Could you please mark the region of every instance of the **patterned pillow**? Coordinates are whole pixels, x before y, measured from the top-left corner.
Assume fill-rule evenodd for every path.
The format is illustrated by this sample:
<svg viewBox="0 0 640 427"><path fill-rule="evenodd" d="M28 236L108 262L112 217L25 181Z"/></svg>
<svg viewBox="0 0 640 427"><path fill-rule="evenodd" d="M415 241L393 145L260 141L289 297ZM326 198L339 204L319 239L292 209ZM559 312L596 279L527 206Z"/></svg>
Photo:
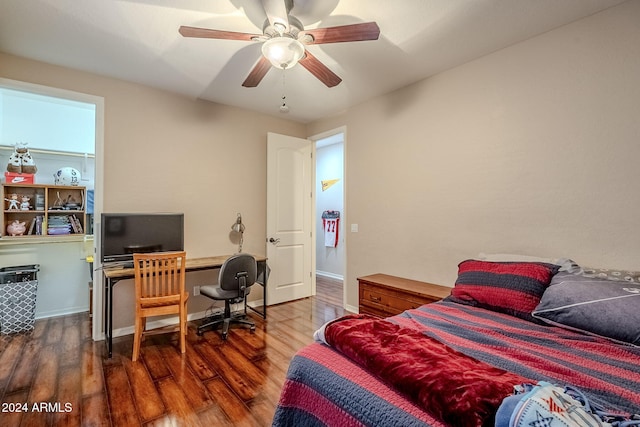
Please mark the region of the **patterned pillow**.
<svg viewBox="0 0 640 427"><path fill-rule="evenodd" d="M579 274L585 277L591 277L610 280L615 281L624 281L634 283L640 283L640 272L636 271L623 270L619 270L599 268L595 268L585 267Z"/></svg>
<svg viewBox="0 0 640 427"><path fill-rule="evenodd" d="M493 262L474 260L466 260L459 264L458 277L449 299L456 302L480 307L508 314L528 320L535 321L531 314L538 304L553 275L558 271L559 266L554 264L527 262Z"/></svg>
<svg viewBox="0 0 640 427"><path fill-rule="evenodd" d="M562 272L557 274L544 294L538 306L533 312L533 316L547 323L640 346L640 284L623 280L609 280L597 278L590 278Z"/></svg>

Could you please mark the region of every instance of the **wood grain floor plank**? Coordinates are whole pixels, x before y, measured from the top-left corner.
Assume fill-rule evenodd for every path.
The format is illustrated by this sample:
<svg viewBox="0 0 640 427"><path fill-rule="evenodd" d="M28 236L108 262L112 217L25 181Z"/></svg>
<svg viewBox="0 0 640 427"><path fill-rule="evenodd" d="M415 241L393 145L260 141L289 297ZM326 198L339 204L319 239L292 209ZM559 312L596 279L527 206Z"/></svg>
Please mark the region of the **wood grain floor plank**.
<svg viewBox="0 0 640 427"><path fill-rule="evenodd" d="M82 401L82 423L83 427L108 427L112 425L108 406L106 393L97 393L84 398Z"/></svg>
<svg viewBox="0 0 640 427"><path fill-rule="evenodd" d="M60 350L67 356L61 360L61 365L62 367L70 365L75 366L80 364L82 354L81 347L82 349L81 341L82 343L79 319L75 316L67 316L62 319L73 319L73 321L63 321L64 333L62 334L62 338L59 342Z"/></svg>
<svg viewBox="0 0 640 427"><path fill-rule="evenodd" d="M108 391L108 403L113 427L129 427L141 425L137 410L134 404L134 397L129 386L128 379L125 369L122 365L114 364L104 367L105 379L105 384Z"/></svg>
<svg viewBox="0 0 640 427"><path fill-rule="evenodd" d="M0 397L4 394L8 384L14 371L14 368L22 356L22 352L27 336L22 334L14 335L12 340L8 341L0 357Z"/></svg>
<svg viewBox="0 0 640 427"><path fill-rule="evenodd" d="M258 421L258 425L263 426L269 426L273 418L275 411L275 404L266 396L260 396L247 403L248 408L251 411L252 417Z"/></svg>
<svg viewBox="0 0 640 427"><path fill-rule="evenodd" d="M64 317L55 317L49 319L49 324L46 333L46 344L51 345L57 345L61 341L63 337L64 323Z"/></svg>
<svg viewBox="0 0 640 427"><path fill-rule="evenodd" d="M254 395L254 391L252 385L241 372L236 371L225 357L220 352L218 348L207 345L200 344L195 346L199 353L210 363L215 366L220 375L231 390L244 401L251 399Z"/></svg>
<svg viewBox="0 0 640 427"><path fill-rule="evenodd" d="M22 421L21 419L20 427L34 427L53 426L52 417L53 413L38 409L34 409L33 402L29 403L30 408L29 412L23 414ZM36 402L36 405L42 402ZM36 406L35 408L39 408L39 406Z"/></svg>
<svg viewBox="0 0 640 427"><path fill-rule="evenodd" d="M270 352L265 358L255 361L256 366L264 372L269 379L277 379L280 383L282 385L281 379L284 379L288 366L293 354L284 357L274 352Z"/></svg>
<svg viewBox="0 0 640 427"><path fill-rule="evenodd" d="M193 347L193 341L188 338L186 346L186 351L189 356L187 358L187 362L190 368L194 373L201 381L205 381L209 379L213 378L218 375L215 369L206 362Z"/></svg>
<svg viewBox="0 0 640 427"><path fill-rule="evenodd" d="M12 340L11 336L7 334L1 334L0 332L0 358L1 358L4 351L8 345Z"/></svg>
<svg viewBox="0 0 640 427"><path fill-rule="evenodd" d="M207 382L206 385L211 395L215 397L218 405L234 426L249 427L255 427L265 425L254 418L248 407L244 403L228 386L221 378L216 378Z"/></svg>
<svg viewBox="0 0 640 427"><path fill-rule="evenodd" d="M78 313L81 317L81 325L80 329L81 337L83 338L91 336L92 330L92 317L86 315L86 313Z"/></svg>
<svg viewBox="0 0 640 427"><path fill-rule="evenodd" d="M153 346L144 347L144 351L141 351L141 356L151 376L155 381L167 377L171 375L170 371L162 357L157 347ZM127 357L131 358L131 353L127 353ZM133 341L131 338L131 346L133 345Z"/></svg>
<svg viewBox="0 0 640 427"><path fill-rule="evenodd" d="M270 426L291 357L303 346L312 342L312 333L325 322L346 313L337 301L342 299L342 282L317 279L318 296L269 307L267 321L249 313L256 324L255 334L242 327L233 326L226 341L222 340L219 331L206 332L202 337L194 333L198 322L190 322L185 355L179 353L175 334L162 335L146 338L139 361L131 363L132 335L114 338L113 358L107 359L104 342L93 342L91 338L91 320L86 313L37 320L33 332L0 336L0 402L28 403L30 410L35 402L44 404L44 410L22 413L0 414L0 427L84 426L111 427L127 426ZM70 403L72 411L64 413L64 403Z"/></svg>
<svg viewBox="0 0 640 427"><path fill-rule="evenodd" d="M331 278L327 276L317 275L316 278L317 295L315 300L323 302L333 306L339 307L343 307L343 293L344 287L343 280Z"/></svg>
<svg viewBox="0 0 640 427"><path fill-rule="evenodd" d="M34 360L37 360L41 349L42 342L39 340L28 340L21 351L20 358L16 361L15 366L11 380L6 387L6 393L11 394L23 389L30 389L33 383L35 377L36 369L34 369Z"/></svg>
<svg viewBox="0 0 640 427"><path fill-rule="evenodd" d="M54 346L48 345L42 349L39 355L36 371L35 379L29 397L29 401L35 403L50 401L55 397L57 386L59 362L59 355Z"/></svg>
<svg viewBox="0 0 640 427"><path fill-rule="evenodd" d="M48 319L42 319L40 320L35 322L34 329L30 335L30 338L36 340L40 340L44 338L46 336L49 323Z"/></svg>
<svg viewBox="0 0 640 427"><path fill-rule="evenodd" d="M135 405L140 419L142 423L152 420L164 414L165 408L162 400L151 377L143 363L134 362L122 357L122 363L127 375L130 389L135 401Z"/></svg>
<svg viewBox="0 0 640 427"><path fill-rule="evenodd" d="M200 421L203 426L230 427L235 427L233 423L226 415L218 405L214 403L202 411L198 412L197 415Z"/></svg>
<svg viewBox="0 0 640 427"><path fill-rule="evenodd" d="M191 426L196 427L201 425L198 417L193 410L189 403L188 399L178 384L171 377L158 381L158 388L168 412L163 418L170 420L174 425L183 426Z"/></svg>
<svg viewBox="0 0 640 427"><path fill-rule="evenodd" d="M23 418L27 413L24 405L27 404L26 410L28 411L28 389L20 392L5 396L4 398L0 399L1 403L12 404L9 408L8 412L2 413L1 422L3 427L19 427Z"/></svg>
<svg viewBox="0 0 640 427"><path fill-rule="evenodd" d="M268 332L263 335L264 336L265 344L268 348L267 355L273 360L279 360L283 363L287 364L291 357L300 347L296 347L291 345L281 336L279 336L273 333Z"/></svg>
<svg viewBox="0 0 640 427"><path fill-rule="evenodd" d="M314 329L310 328L306 328L301 331L299 327L294 326L301 322L297 319L294 319L294 321L290 323L281 322L273 330L269 330L269 335L277 337L285 343L291 348L295 350L300 348L312 342L312 336Z"/></svg>
<svg viewBox="0 0 640 427"><path fill-rule="evenodd" d="M104 375L102 367L102 362L103 356L98 348L103 346L103 344L99 342L94 342L90 340L85 340L83 346L81 367L82 381L82 390L83 396L90 396L97 393L103 393L104 389Z"/></svg>
<svg viewBox="0 0 640 427"><path fill-rule="evenodd" d="M251 386L254 391L262 385L265 381L265 377L264 372L257 368L252 360L247 358L244 354L240 352L233 346L232 341L228 341L225 345L219 347L221 357L227 362L229 367L236 372L240 373ZM236 341L238 341L240 337L236 337ZM226 378L224 373L220 375Z"/></svg>
<svg viewBox="0 0 640 427"><path fill-rule="evenodd" d="M264 376L264 380L257 391L256 395L252 402L260 401L261 402L269 402L272 409L274 409L279 399L281 389L284 383L285 377L285 373L278 373L277 370L272 369L270 362L266 359L262 359L256 362L256 367L262 371ZM251 403L251 407L253 407L253 403Z"/></svg>
<svg viewBox="0 0 640 427"><path fill-rule="evenodd" d="M166 361L174 380L182 390L192 408L197 411L205 408L212 403L212 399L203 383L199 379L191 370L187 361L188 357L180 353L177 349L172 346L164 346L160 348L160 353Z"/></svg>
<svg viewBox="0 0 640 427"><path fill-rule="evenodd" d="M251 360L263 357L265 356L267 347L265 341L264 330L262 327L261 322L256 322L257 331L262 331L259 333L242 333L238 332L234 337L234 339L229 339L226 341L244 355L242 356Z"/></svg>
<svg viewBox="0 0 640 427"><path fill-rule="evenodd" d="M53 425L57 426L74 427L82 425L81 414L82 416L81 408L82 396L81 383L82 385L81 371L72 365L59 370L58 381L58 387L55 401L53 401L54 407L49 407L48 410L53 410L52 415Z"/></svg>

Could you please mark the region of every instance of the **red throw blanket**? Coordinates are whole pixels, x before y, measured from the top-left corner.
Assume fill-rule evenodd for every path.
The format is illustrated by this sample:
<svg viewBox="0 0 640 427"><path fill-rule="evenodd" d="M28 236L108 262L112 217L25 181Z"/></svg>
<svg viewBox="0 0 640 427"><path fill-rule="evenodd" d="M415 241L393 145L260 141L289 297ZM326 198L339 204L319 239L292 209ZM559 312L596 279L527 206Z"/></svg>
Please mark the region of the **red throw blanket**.
<svg viewBox="0 0 640 427"><path fill-rule="evenodd" d="M520 376L492 366L456 351L444 344L423 334L419 331L397 325L386 320L364 315L348 315L327 325L324 332L324 338L328 344L368 370L407 396L432 415L453 426L471 426L475 427L493 425L495 413L504 398L512 394L514 385L533 381Z"/></svg>

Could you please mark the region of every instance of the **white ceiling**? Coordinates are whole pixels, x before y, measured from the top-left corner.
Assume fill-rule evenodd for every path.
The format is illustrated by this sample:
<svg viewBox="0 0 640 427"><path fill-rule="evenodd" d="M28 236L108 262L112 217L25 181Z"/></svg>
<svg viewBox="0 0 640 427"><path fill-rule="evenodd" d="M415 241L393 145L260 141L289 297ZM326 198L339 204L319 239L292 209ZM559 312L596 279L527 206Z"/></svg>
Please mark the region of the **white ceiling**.
<svg viewBox="0 0 640 427"><path fill-rule="evenodd" d="M28 58L139 83L218 103L241 107L301 122L307 122L336 113L362 102L620 3L624 0L295 0L291 13L302 21L306 29L373 21L377 22L381 31L380 40L308 46L309 51L343 79L342 84L329 89L298 64L284 75L284 92L290 111L286 116L278 112L283 92L283 70L271 69L256 89L240 86L261 54L260 43L224 40L183 38L177 30L182 25L260 34L266 16L259 0L0 0L0 51Z"/></svg>

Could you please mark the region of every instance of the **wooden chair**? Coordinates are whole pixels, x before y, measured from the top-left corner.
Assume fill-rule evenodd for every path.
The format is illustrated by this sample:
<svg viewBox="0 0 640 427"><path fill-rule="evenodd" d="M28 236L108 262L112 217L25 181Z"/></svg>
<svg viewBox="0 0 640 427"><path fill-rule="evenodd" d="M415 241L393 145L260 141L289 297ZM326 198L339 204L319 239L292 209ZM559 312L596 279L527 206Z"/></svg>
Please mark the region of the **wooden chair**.
<svg viewBox="0 0 640 427"><path fill-rule="evenodd" d="M185 272L186 252L169 252L134 254L136 302L135 327L132 360L136 361L139 355L141 343L144 335L172 332L179 331L181 353L185 353L185 345L187 329L187 303L188 295L185 291ZM175 326L164 327L150 330L146 330L146 321L148 317L165 315L170 314L179 314L179 324Z"/></svg>

